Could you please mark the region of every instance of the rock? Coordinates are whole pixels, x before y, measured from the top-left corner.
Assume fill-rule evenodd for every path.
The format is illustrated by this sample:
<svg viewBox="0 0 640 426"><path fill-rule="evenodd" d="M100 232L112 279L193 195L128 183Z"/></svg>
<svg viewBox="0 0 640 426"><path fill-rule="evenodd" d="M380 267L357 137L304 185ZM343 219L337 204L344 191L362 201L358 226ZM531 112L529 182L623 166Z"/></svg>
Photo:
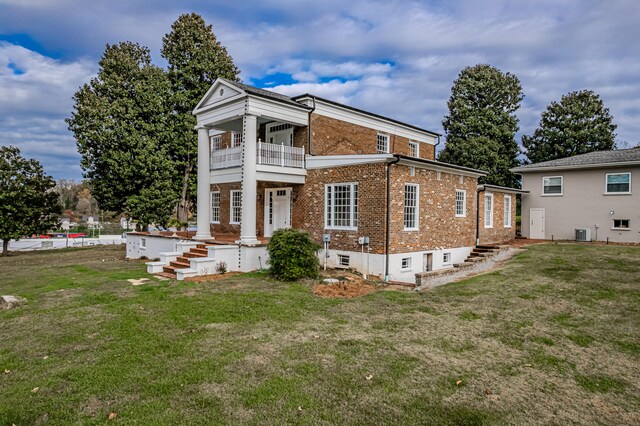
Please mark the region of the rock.
<svg viewBox="0 0 640 426"><path fill-rule="evenodd" d="M332 284L339 283L339 281L338 279L330 278L326 278L325 280L324 278L322 282L326 284Z"/></svg>
<svg viewBox="0 0 640 426"><path fill-rule="evenodd" d="M139 286L150 280L147 278L141 278L139 279L128 279L127 281L133 285L134 286Z"/></svg>
<svg viewBox="0 0 640 426"><path fill-rule="evenodd" d="M23 304L26 303L26 299L25 299L21 297L9 295L3 295L5 296L0 296L0 308L3 309L10 309Z"/></svg>

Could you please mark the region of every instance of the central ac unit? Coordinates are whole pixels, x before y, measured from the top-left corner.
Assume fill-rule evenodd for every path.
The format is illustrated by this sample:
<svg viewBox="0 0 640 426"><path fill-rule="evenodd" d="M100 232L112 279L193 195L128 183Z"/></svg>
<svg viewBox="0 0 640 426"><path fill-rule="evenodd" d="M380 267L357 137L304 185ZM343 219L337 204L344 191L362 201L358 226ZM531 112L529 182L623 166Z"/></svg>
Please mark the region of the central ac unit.
<svg viewBox="0 0 640 426"><path fill-rule="evenodd" d="M576 228L575 231L575 240L581 242L587 242L591 241L591 229L587 228Z"/></svg>

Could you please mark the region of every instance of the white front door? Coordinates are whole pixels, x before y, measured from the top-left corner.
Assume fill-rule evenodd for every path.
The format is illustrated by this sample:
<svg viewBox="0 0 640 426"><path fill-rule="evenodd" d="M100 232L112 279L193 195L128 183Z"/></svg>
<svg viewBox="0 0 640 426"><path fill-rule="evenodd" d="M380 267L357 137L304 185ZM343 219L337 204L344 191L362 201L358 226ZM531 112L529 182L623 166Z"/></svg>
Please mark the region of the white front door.
<svg viewBox="0 0 640 426"><path fill-rule="evenodd" d="M291 227L291 188L279 188L275 189L267 189L265 192L265 220L264 233L265 237L269 237L278 229Z"/></svg>
<svg viewBox="0 0 640 426"><path fill-rule="evenodd" d="M531 208L530 211L530 225L529 238L534 239L545 239L545 208Z"/></svg>

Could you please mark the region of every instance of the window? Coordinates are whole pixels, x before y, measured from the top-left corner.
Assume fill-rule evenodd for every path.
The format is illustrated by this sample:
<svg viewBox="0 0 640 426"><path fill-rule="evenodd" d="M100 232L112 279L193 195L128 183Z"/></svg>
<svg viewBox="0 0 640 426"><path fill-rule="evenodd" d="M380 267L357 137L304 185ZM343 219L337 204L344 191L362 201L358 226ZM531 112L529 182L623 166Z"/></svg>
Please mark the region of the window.
<svg viewBox="0 0 640 426"><path fill-rule="evenodd" d="M238 132L232 132L232 147L237 147L241 146L242 142L242 133Z"/></svg>
<svg viewBox="0 0 640 426"><path fill-rule="evenodd" d="M631 173L606 173L606 193L631 193Z"/></svg>
<svg viewBox="0 0 640 426"><path fill-rule="evenodd" d="M241 223L242 211L242 191L238 190L232 190L231 193L230 219L230 224L237 224Z"/></svg>
<svg viewBox="0 0 640 426"><path fill-rule="evenodd" d="M330 229L357 229L358 203L358 183L343 183L341 184L329 184L325 186L325 228Z"/></svg>
<svg viewBox="0 0 640 426"><path fill-rule="evenodd" d="M266 138L268 143L277 144L288 146L292 146L293 142L293 125L285 123L280 124L275 124L267 126Z"/></svg>
<svg viewBox="0 0 640 426"><path fill-rule="evenodd" d="M220 150L222 147L222 137L221 135L211 136L211 150L214 151Z"/></svg>
<svg viewBox="0 0 640 426"><path fill-rule="evenodd" d="M141 238L140 241L140 249L146 249L146 238Z"/></svg>
<svg viewBox="0 0 640 426"><path fill-rule="evenodd" d="M493 228L493 194L485 194L484 199L484 228Z"/></svg>
<svg viewBox="0 0 640 426"><path fill-rule="evenodd" d="M508 228L511 227L511 196L505 195L504 198L504 227Z"/></svg>
<svg viewBox="0 0 640 426"><path fill-rule="evenodd" d="M388 153L389 151L389 135L380 133L378 133L377 136L377 143L376 145L377 153Z"/></svg>
<svg viewBox="0 0 640 426"><path fill-rule="evenodd" d="M405 184L404 191L404 226L405 230L418 230L418 190L419 186L416 184Z"/></svg>
<svg viewBox="0 0 640 426"><path fill-rule="evenodd" d="M413 157L419 157L419 144L416 142L409 142L409 155Z"/></svg>
<svg viewBox="0 0 640 426"><path fill-rule="evenodd" d="M338 254L338 266L345 267L349 267L350 263L350 257L347 255Z"/></svg>
<svg viewBox="0 0 640 426"><path fill-rule="evenodd" d="M211 192L211 223L220 223L220 192L218 191L215 191Z"/></svg>
<svg viewBox="0 0 640 426"><path fill-rule="evenodd" d="M449 252L445 253L443 253L443 265L447 265L451 264L451 253Z"/></svg>
<svg viewBox="0 0 640 426"><path fill-rule="evenodd" d="M543 195L563 195L563 176L555 176L553 177L543 177Z"/></svg>
<svg viewBox="0 0 640 426"><path fill-rule="evenodd" d="M464 190L456 190L456 207L455 216L458 217L465 217L466 215L466 191Z"/></svg>
<svg viewBox="0 0 640 426"><path fill-rule="evenodd" d="M629 229L630 220L628 219L614 219L613 222L613 229L625 229L625 230Z"/></svg>
<svg viewBox="0 0 640 426"><path fill-rule="evenodd" d="M406 270L411 270L412 268L412 259L409 257L405 258L402 258L401 269Z"/></svg>

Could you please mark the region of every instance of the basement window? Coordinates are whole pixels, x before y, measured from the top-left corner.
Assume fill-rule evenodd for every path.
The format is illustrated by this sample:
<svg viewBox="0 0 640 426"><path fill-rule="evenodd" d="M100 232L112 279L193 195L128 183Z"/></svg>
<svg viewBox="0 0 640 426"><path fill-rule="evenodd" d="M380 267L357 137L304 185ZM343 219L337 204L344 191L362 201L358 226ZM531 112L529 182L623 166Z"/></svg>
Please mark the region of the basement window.
<svg viewBox="0 0 640 426"><path fill-rule="evenodd" d="M141 238L140 241L140 249L146 249L146 238Z"/></svg>
<svg viewBox="0 0 640 426"><path fill-rule="evenodd" d="M349 267L350 263L350 256L346 255L338 254L338 266L343 267Z"/></svg>
<svg viewBox="0 0 640 426"><path fill-rule="evenodd" d="M630 220L628 219L614 219L613 222L613 227L612 229L624 230L628 230L630 226Z"/></svg>
<svg viewBox="0 0 640 426"><path fill-rule="evenodd" d="M451 253L449 252L445 253L443 253L443 265L450 265L451 263Z"/></svg>
<svg viewBox="0 0 640 426"><path fill-rule="evenodd" d="M412 268L412 259L409 257L405 258L402 258L401 269L404 270L411 270Z"/></svg>

